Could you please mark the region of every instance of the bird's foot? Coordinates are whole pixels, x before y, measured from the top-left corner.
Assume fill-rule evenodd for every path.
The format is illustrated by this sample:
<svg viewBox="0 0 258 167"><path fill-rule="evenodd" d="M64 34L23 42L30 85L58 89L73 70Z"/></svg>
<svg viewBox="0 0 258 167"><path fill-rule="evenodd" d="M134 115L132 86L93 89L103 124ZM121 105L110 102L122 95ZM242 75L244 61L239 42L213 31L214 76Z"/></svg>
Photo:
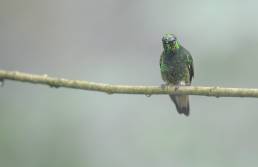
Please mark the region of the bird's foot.
<svg viewBox="0 0 258 167"><path fill-rule="evenodd" d="M180 85L175 85L175 91L177 91L179 89Z"/></svg>
<svg viewBox="0 0 258 167"><path fill-rule="evenodd" d="M163 84L161 84L161 88L164 89L168 86L170 85L167 83Z"/></svg>

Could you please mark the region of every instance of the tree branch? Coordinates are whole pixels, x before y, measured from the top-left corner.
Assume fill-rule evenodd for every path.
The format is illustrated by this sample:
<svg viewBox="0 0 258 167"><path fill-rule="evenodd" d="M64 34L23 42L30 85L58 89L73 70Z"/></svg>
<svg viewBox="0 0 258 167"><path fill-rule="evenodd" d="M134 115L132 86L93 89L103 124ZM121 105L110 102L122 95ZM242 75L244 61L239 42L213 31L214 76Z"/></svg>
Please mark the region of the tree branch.
<svg viewBox="0 0 258 167"><path fill-rule="evenodd" d="M230 88L216 87L218 86L213 87L193 86L183 86L179 87L171 86L142 86L120 85L115 85L85 81L77 80L72 80L61 78L50 77L47 75L37 75L25 73L14 71L8 71L0 70L0 82L4 83L4 80L12 80L16 81L32 83L37 84L42 84L57 88L62 87L78 89L95 91L104 92L110 94L116 93L119 94L143 94L147 95L160 94L188 95L212 96L219 97L254 97L258 98L258 89L240 88Z"/></svg>

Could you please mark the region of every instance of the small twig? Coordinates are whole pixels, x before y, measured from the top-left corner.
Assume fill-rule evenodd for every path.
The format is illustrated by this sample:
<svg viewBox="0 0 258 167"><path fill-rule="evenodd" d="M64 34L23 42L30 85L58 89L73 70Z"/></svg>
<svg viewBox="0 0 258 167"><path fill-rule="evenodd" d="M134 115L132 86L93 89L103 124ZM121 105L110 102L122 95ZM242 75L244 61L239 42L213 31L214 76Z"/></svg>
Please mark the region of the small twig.
<svg viewBox="0 0 258 167"><path fill-rule="evenodd" d="M42 75L38 75L18 72L14 71L8 71L0 70L0 81L2 84L4 80L12 80L16 81L32 83L37 84L42 84L57 88L62 87L78 89L95 91L104 92L110 94L143 94L149 96L155 94L164 94L187 95L198 95L203 96L226 97L254 97L258 98L258 89L244 88L228 88L213 86L215 87L193 86L183 86L176 89L172 86L142 86L120 85L114 85L110 84L98 83L86 81L76 80L72 80L60 78L50 77L46 74Z"/></svg>

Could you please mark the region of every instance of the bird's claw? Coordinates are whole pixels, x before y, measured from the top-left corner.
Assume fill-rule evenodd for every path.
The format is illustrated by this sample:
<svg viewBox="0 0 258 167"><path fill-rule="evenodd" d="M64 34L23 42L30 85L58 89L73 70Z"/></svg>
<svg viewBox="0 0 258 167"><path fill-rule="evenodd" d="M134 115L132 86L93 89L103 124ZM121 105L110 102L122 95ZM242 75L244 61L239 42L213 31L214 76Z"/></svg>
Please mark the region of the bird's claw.
<svg viewBox="0 0 258 167"><path fill-rule="evenodd" d="M164 89L170 84L165 83L167 84L161 84L161 88Z"/></svg>
<svg viewBox="0 0 258 167"><path fill-rule="evenodd" d="M177 91L178 90L180 86L179 85L175 85L175 91Z"/></svg>

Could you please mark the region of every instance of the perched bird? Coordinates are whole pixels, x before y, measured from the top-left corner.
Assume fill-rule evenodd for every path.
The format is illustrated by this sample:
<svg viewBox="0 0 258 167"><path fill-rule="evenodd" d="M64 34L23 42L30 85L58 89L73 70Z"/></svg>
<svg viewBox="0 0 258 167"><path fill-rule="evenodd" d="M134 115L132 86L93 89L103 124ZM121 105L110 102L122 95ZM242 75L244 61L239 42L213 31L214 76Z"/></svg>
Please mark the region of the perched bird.
<svg viewBox="0 0 258 167"><path fill-rule="evenodd" d="M171 34L165 34L162 38L163 49L164 49L161 55L160 60L160 67L162 79L169 85L179 86L190 85L194 74L193 60L191 55L178 41L175 35ZM178 113L183 114L182 113L188 116L189 114L190 109L189 104L189 97L186 95L170 95L170 97L174 103L178 112Z"/></svg>

